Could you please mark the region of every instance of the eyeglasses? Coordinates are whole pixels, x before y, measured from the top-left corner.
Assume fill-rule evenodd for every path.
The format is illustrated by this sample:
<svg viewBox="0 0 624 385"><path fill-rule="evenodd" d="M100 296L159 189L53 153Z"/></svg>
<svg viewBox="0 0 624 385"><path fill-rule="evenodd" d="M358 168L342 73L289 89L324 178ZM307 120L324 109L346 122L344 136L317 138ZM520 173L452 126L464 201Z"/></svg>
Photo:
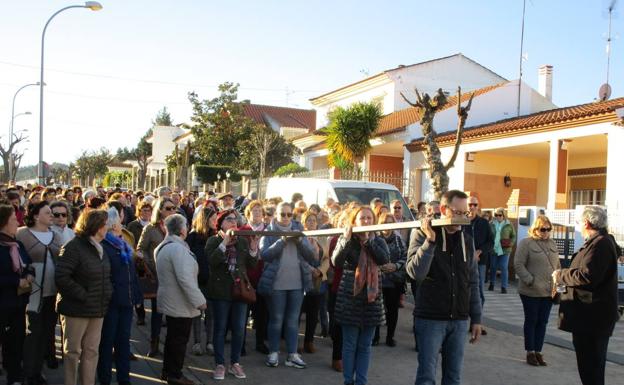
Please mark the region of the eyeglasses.
<svg viewBox="0 0 624 385"><path fill-rule="evenodd" d="M469 213L470 212L458 210L454 210L449 208L449 209L454 215L461 216L467 216Z"/></svg>
<svg viewBox="0 0 624 385"><path fill-rule="evenodd" d="M280 213L280 217L285 218L285 217L289 217L289 218L293 216L293 214L291 213Z"/></svg>
<svg viewBox="0 0 624 385"><path fill-rule="evenodd" d="M176 207L174 206L166 206L168 207L163 207L164 210L169 211L175 211Z"/></svg>
<svg viewBox="0 0 624 385"><path fill-rule="evenodd" d="M55 218L59 218L61 217L65 218L67 217L67 213L64 213L54 212L53 215Z"/></svg>
<svg viewBox="0 0 624 385"><path fill-rule="evenodd" d="M469 203L469 207L478 207L478 203Z"/></svg>
<svg viewBox="0 0 624 385"><path fill-rule="evenodd" d="M235 217L226 217L224 220L232 222L237 220L237 218Z"/></svg>
<svg viewBox="0 0 624 385"><path fill-rule="evenodd" d="M505 215L501 214L494 214L495 217L502 217Z"/></svg>
<svg viewBox="0 0 624 385"><path fill-rule="evenodd" d="M552 230L552 228L540 228L539 231L543 233L547 232L551 232Z"/></svg>

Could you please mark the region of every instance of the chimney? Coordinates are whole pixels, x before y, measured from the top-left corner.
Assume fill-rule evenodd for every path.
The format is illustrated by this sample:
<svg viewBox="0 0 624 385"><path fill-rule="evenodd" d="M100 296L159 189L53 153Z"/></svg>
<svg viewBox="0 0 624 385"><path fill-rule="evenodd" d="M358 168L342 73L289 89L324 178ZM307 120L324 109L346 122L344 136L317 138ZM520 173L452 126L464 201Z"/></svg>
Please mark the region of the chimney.
<svg viewBox="0 0 624 385"><path fill-rule="evenodd" d="M546 98L547 100L552 101L552 92L553 70L553 65L543 65L539 67L538 74L538 92Z"/></svg>

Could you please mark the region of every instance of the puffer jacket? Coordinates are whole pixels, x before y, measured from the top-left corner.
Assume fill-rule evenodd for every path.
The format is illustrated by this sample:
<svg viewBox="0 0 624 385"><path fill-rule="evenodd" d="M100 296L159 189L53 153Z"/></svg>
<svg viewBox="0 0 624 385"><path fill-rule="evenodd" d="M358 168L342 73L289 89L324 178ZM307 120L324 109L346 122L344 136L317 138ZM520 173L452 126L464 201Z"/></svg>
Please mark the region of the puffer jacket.
<svg viewBox="0 0 624 385"><path fill-rule="evenodd" d="M360 242L355 236L348 241L341 235L331 257L334 265L344 267L338 290L335 308L335 319L338 324L364 327L379 326L385 322L381 284L383 280L379 277L380 285L378 294L374 301L369 303L367 298L366 289L362 290L357 296L353 296L355 277L355 271L358 263L361 250ZM380 237L373 237L365 242L364 245L378 266L388 263L390 259L390 253L386 242Z"/></svg>
<svg viewBox="0 0 624 385"><path fill-rule="evenodd" d="M514 269L520 280L518 287L519 294L531 297L551 297L552 277L553 270L560 268L559 254L555 242L551 239L544 240L538 239L534 239L529 237L520 241L517 248L514 261Z"/></svg>
<svg viewBox="0 0 624 385"><path fill-rule="evenodd" d="M318 261L315 260L314 253L308 239L304 237L296 239L291 237L286 241L276 236L265 236L261 238L259 246L261 257L265 264L263 272L258 284L258 293L265 295L271 295L273 291L273 285L276 277L279 270L282 252L284 250L285 242L296 242L304 292L312 291L314 287L312 280L311 267L318 267ZM292 221L292 231L303 231L302 225L296 221ZM279 231L274 221L268 226L267 231Z"/></svg>
<svg viewBox="0 0 624 385"><path fill-rule="evenodd" d="M59 254L55 274L55 280L59 295L57 299L57 311L66 316L88 318L101 318L106 314L112 293L110 258L105 253L101 258L96 248L86 236L77 236L63 246Z"/></svg>
<svg viewBox="0 0 624 385"><path fill-rule="evenodd" d="M383 238L388 246L390 257L390 262L396 264L396 271L389 273L382 273L382 286L385 288L389 288L402 287L405 283L406 277L405 266L407 255L407 249L401 237L396 232L392 232L389 238Z"/></svg>
<svg viewBox="0 0 624 385"><path fill-rule="evenodd" d="M143 298L140 288L134 262L132 260L127 265L122 259L121 254L121 250L104 238L102 244L105 254L109 257L111 268L111 279L113 290L110 306L129 307L141 303Z"/></svg>

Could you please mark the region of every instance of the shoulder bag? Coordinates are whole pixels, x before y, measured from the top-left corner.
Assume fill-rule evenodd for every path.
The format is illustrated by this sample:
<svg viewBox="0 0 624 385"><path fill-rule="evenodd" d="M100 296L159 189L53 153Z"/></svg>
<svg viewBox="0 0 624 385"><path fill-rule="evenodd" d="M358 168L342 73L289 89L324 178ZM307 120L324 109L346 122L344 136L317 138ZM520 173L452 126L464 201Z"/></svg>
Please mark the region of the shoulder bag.
<svg viewBox="0 0 624 385"><path fill-rule="evenodd" d="M551 301L555 304L559 304L560 302L560 294L556 291L556 287L551 280ZM551 262L549 253L545 250L539 242L535 241L538 246L542 251L545 255L548 262L551 267L553 273L555 270L555 268Z"/></svg>

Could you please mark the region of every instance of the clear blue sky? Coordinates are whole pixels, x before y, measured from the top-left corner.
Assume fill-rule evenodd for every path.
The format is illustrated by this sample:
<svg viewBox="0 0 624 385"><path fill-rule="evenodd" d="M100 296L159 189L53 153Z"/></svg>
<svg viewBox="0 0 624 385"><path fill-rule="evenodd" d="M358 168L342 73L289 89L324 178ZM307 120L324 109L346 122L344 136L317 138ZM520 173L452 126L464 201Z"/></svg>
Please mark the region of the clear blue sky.
<svg viewBox="0 0 624 385"><path fill-rule="evenodd" d="M186 92L194 90L203 98L214 97L218 83L232 81L241 83L240 97L259 103L311 108L308 99L363 78L362 69L372 74L402 64L410 64L460 52L509 79L517 79L522 0L374 1L298 1L101 0L104 7L99 13L81 9L68 10L52 20L46 36L45 161L70 162L83 150L105 146L113 151L119 146L133 146L148 128L156 112L166 104L176 122L186 122L191 114ZM527 0L524 78L533 87L537 87L537 68L542 64L554 64L554 102L561 107L593 101L606 76L605 38L608 24L606 0ZM40 37L44 23L51 14L72 2L55 0L10 1L0 0L0 122L5 122L0 141L6 144L12 97L18 86L38 80ZM38 90L33 87L22 91L16 103L16 113L32 110L33 115L16 118L15 129L27 129L31 137L23 164L36 164L38 143ZM611 78L613 97L624 96L624 40L616 37L612 45ZM613 21L613 35L624 35L623 0Z"/></svg>

